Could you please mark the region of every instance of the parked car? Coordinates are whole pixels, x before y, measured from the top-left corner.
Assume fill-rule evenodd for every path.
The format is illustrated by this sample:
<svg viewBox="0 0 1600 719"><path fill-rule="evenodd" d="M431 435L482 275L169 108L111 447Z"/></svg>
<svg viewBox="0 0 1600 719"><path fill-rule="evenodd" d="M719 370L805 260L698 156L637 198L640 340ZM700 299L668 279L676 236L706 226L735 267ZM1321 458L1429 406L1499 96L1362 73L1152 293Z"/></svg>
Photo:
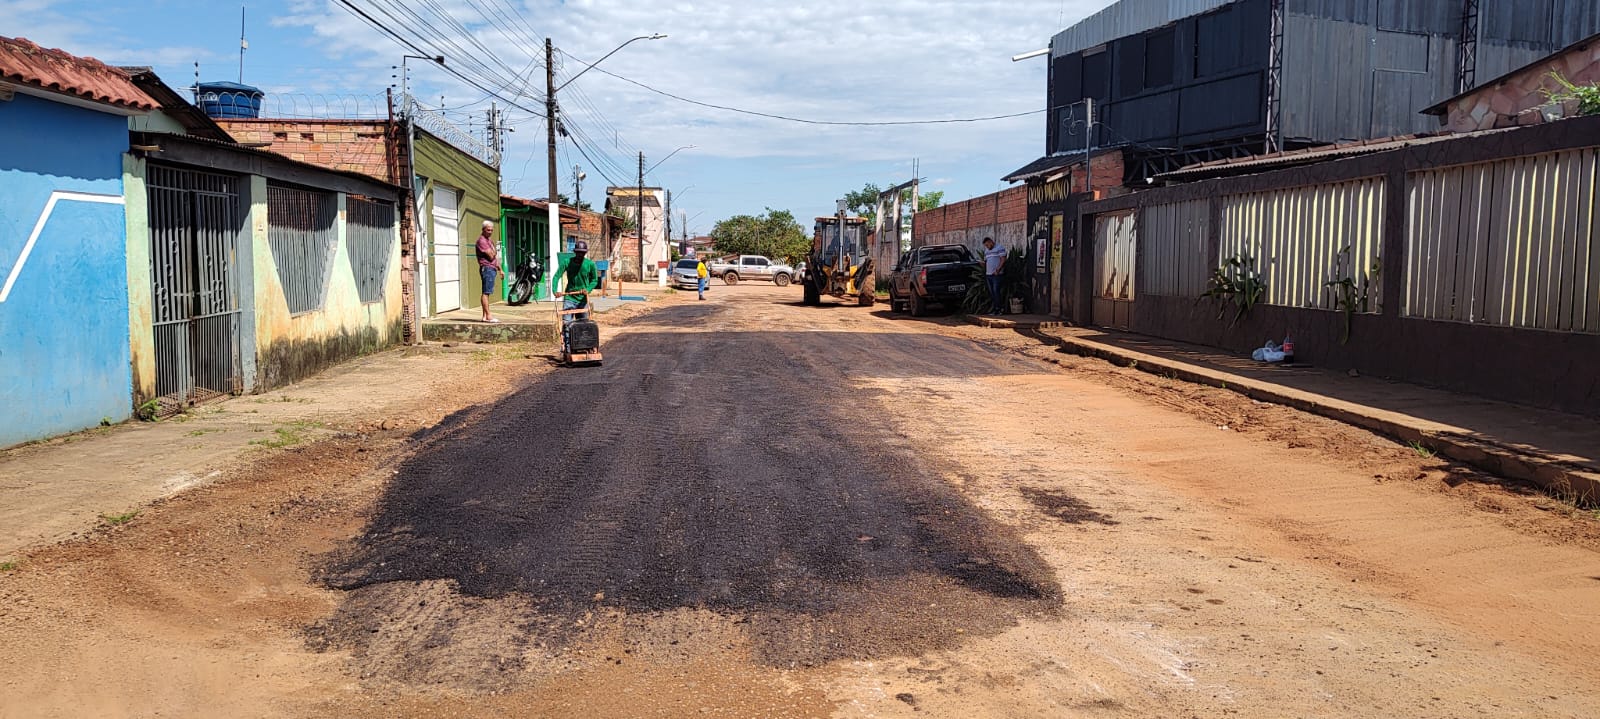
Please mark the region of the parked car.
<svg viewBox="0 0 1600 719"><path fill-rule="evenodd" d="M892 311L908 311L914 316L923 316L930 304L939 304L951 309L959 308L974 280L975 271L981 271L981 263L964 245L936 245L912 249L901 256L890 277L890 302Z"/></svg>
<svg viewBox="0 0 1600 719"><path fill-rule="evenodd" d="M670 275L671 284L674 288L694 290L698 288L697 260L691 258L679 259L673 266Z"/></svg>
<svg viewBox="0 0 1600 719"><path fill-rule="evenodd" d="M726 284L734 285L743 280L769 280L779 287L786 286L798 275L795 268L783 263L773 262L764 256L742 255L736 258L715 260L707 266L711 275L722 278Z"/></svg>

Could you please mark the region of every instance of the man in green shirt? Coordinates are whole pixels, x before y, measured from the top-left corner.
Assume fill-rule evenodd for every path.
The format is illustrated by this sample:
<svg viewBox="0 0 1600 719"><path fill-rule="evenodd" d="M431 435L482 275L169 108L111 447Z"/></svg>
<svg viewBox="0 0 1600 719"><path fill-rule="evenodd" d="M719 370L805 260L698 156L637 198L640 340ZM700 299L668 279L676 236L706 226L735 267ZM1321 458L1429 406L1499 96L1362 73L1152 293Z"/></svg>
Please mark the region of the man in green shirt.
<svg viewBox="0 0 1600 719"><path fill-rule="evenodd" d="M588 306L589 293L598 287L599 281L597 268L594 262L586 257L588 249L587 241L579 240L574 243L573 256L565 266L562 273L565 283L565 289L557 294L563 298L563 310L584 308ZM566 326L578 319L588 319L588 312L582 314L562 315L563 329L563 343L566 341Z"/></svg>

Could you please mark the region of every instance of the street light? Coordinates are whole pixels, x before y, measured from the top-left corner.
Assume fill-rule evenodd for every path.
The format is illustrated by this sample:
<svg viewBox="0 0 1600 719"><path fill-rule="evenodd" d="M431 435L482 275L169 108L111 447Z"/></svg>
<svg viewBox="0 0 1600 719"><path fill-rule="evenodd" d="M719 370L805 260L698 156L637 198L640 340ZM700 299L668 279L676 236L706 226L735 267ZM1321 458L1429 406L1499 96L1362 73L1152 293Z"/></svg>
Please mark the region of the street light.
<svg viewBox="0 0 1600 719"><path fill-rule="evenodd" d="M556 200L558 191L556 130L558 121L556 99L556 92L570 84L587 71L628 45L639 40L654 40L666 38L666 34L657 33L647 36L640 36L629 39L587 66L558 87L555 83L553 41L547 37L545 42L547 86L546 103L548 191L549 230L548 239L549 267L556 267L560 231L559 206ZM552 272L551 279L552 295L555 287L555 280Z"/></svg>
<svg viewBox="0 0 1600 719"><path fill-rule="evenodd" d="M695 145L678 147L648 169L644 168L644 156L642 152L638 153L640 158L636 205L636 230L640 260L640 274L642 279L644 272L644 243L645 225L643 213L644 176L682 150L695 148ZM663 238L661 263L668 261L668 248L671 238L667 236ZM665 197L667 201L664 210L665 226L670 224L670 193ZM666 274L658 270L658 280L664 287Z"/></svg>
<svg viewBox="0 0 1600 719"><path fill-rule="evenodd" d="M686 149L696 149L698 146L692 145L680 147L674 150L665 157L653 164L649 169L645 170L643 174L647 174L679 152Z"/></svg>
<svg viewBox="0 0 1600 719"><path fill-rule="evenodd" d="M588 65L578 73L556 88L552 92L558 91L570 84L587 71L633 42L640 40L656 40L668 37L666 34L656 33L651 35L634 37L618 46L599 59Z"/></svg>

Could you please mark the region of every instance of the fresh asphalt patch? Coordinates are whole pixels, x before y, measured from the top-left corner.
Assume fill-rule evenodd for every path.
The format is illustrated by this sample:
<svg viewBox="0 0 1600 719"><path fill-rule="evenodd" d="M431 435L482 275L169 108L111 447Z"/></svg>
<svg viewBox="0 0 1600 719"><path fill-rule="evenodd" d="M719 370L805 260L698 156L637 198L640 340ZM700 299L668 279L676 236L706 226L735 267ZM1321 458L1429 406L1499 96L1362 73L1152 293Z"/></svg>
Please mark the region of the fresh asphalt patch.
<svg viewBox="0 0 1600 719"><path fill-rule="evenodd" d="M969 343L933 335L731 330L683 331L716 316L714 308L689 305L654 312L605 345L605 366L557 370L495 404L470 410L417 437L422 447L400 467L362 535L322 561L321 581L347 594L338 612L309 630L313 646L340 648L385 664L367 670L405 681L465 681L514 669L530 647L559 647L579 640L594 615L634 618L683 610L705 610L743 625L757 660L781 666L915 654L1014 625L1019 618L1057 610L1060 589L1049 567L1014 532L974 507L922 460L909 438L893 429L867 379L1004 374L1007 365ZM931 425L964 421L957 417L922 417Z"/></svg>

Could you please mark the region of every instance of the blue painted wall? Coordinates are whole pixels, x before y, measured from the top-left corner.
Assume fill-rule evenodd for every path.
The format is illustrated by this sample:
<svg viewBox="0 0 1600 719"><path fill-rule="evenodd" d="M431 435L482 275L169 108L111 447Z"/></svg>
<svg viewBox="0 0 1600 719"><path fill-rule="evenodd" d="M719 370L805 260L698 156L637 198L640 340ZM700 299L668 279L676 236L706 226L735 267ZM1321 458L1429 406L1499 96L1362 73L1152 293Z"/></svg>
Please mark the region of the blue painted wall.
<svg viewBox="0 0 1600 719"><path fill-rule="evenodd" d="M123 205L59 200L0 309L0 447L95 426L105 417L118 422L131 415L128 268ZM127 149L127 118L19 94L9 101L0 101L0 287L12 273L28 238L54 190L122 197L122 155Z"/></svg>

